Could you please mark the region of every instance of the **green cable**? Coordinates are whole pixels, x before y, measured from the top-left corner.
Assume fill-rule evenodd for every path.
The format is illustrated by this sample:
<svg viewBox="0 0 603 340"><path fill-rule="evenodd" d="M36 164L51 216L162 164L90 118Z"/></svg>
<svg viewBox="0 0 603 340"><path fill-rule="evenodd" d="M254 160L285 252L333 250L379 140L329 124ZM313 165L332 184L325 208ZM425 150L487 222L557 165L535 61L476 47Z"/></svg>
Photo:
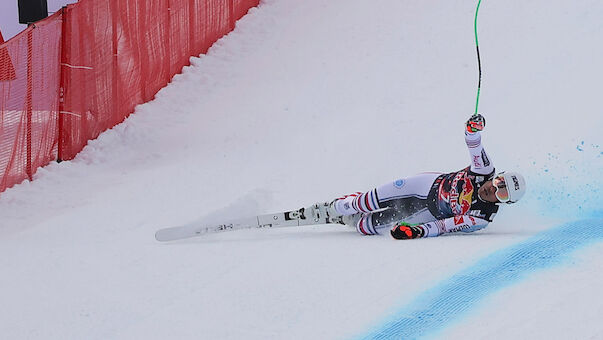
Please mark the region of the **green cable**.
<svg viewBox="0 0 603 340"><path fill-rule="evenodd" d="M474 116L478 114L478 109L480 92L481 88L481 79L482 75L481 68L481 62L480 57L478 40L477 25L477 21L479 9L481 2L481 0L479 0L477 6L475 14L474 24L475 40L477 55L478 62L479 76L477 92L477 96L475 110Z"/></svg>

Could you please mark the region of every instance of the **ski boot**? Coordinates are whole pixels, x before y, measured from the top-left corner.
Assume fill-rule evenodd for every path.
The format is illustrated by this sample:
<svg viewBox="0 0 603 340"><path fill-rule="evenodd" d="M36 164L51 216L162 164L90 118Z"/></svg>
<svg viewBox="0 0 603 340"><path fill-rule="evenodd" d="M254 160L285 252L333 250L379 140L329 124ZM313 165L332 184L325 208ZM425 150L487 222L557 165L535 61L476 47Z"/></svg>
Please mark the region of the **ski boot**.
<svg viewBox="0 0 603 340"><path fill-rule="evenodd" d="M300 218L305 219L311 220L318 223L319 222L326 224L330 224L334 223L343 224L342 218L343 216L336 211L333 204L335 201L330 202L319 202L312 205L308 207L300 209L299 211L301 215Z"/></svg>

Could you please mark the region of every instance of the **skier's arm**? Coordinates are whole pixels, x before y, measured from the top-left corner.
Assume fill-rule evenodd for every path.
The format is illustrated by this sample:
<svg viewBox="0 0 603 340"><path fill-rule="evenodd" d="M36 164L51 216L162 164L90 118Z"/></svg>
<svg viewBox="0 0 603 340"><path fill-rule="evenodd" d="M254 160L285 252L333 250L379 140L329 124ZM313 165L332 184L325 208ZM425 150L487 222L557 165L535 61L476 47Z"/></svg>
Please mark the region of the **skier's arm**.
<svg viewBox="0 0 603 340"><path fill-rule="evenodd" d="M482 115L477 115L471 117L467 122L465 132L465 140L470 154L471 162L470 170L474 173L482 175L488 175L494 171L494 167L486 153L481 141L481 131L485 125L485 121Z"/></svg>
<svg viewBox="0 0 603 340"><path fill-rule="evenodd" d="M435 237L446 233L463 232L473 232L485 228L489 222L485 219L464 215L457 216L413 226L405 223L398 223L391 230L392 237L399 239L406 239L426 237Z"/></svg>

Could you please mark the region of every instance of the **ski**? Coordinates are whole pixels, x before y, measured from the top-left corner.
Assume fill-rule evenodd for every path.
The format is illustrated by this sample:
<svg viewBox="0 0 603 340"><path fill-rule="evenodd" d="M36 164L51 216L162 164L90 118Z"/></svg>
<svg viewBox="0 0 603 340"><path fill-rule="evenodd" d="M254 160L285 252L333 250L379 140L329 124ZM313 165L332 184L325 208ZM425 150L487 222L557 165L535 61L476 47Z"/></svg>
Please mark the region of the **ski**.
<svg viewBox="0 0 603 340"><path fill-rule="evenodd" d="M334 223L340 222L329 218L327 213L328 203L318 203L306 208L277 213L260 215L245 218L235 219L218 223L205 223L201 221L180 226L171 227L160 229L156 232L155 237L157 241L164 242L184 239L199 236L206 234L223 232L244 229L287 227L291 227L309 225L316 225Z"/></svg>

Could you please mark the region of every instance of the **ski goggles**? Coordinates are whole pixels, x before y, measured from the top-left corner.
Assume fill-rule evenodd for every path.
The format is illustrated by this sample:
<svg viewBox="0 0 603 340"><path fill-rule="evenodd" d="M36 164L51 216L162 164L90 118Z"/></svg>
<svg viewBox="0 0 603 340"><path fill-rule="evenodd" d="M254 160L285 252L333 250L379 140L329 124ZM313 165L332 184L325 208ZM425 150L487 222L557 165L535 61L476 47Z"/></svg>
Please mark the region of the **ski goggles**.
<svg viewBox="0 0 603 340"><path fill-rule="evenodd" d="M504 179L501 175L497 175L492 181L493 186L496 188L495 195L497 198L501 203L505 203L509 201L510 200L509 193L507 187L507 185Z"/></svg>

